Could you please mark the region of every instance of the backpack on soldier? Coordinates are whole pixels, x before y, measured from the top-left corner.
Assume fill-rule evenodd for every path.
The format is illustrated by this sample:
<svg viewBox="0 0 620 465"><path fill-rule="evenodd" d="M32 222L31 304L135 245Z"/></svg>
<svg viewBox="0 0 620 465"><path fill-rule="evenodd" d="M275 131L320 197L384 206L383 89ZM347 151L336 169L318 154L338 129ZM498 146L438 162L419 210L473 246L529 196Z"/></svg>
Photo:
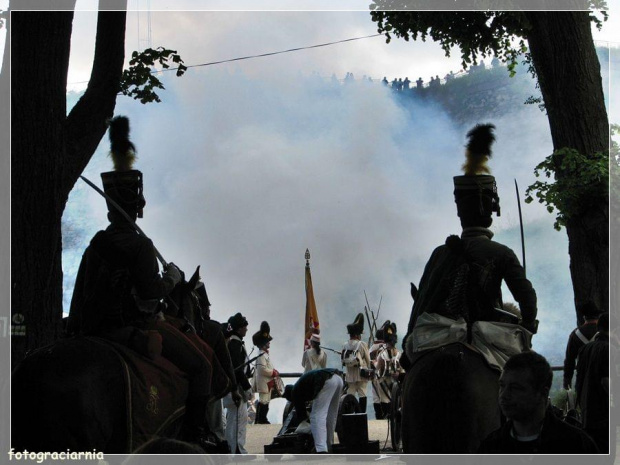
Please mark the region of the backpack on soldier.
<svg viewBox="0 0 620 465"><path fill-rule="evenodd" d="M492 264L482 267L472 262L469 258L462 239L457 236L449 236L446 240L446 245L452 253L444 265L444 268L440 274L442 276L433 294L430 304L426 310L454 319L463 318L470 324L486 317L487 298L483 291L484 284L491 270Z"/></svg>
<svg viewBox="0 0 620 465"><path fill-rule="evenodd" d="M348 349L343 351L343 355L342 364L347 367L351 368L355 368L361 366L359 355L359 349L362 341L358 341L354 350Z"/></svg>

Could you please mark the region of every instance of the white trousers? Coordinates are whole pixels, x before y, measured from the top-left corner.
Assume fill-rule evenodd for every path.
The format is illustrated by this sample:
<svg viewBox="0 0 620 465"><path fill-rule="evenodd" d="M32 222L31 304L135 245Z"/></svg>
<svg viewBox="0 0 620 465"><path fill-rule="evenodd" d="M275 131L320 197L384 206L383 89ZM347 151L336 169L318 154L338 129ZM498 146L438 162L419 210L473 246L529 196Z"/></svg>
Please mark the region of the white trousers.
<svg viewBox="0 0 620 465"><path fill-rule="evenodd" d="M226 409L226 439L231 449L231 454L235 454L238 447L240 454L247 454L247 450L245 449L247 425L248 421L248 412L247 403L242 400L238 408L233 401L230 393L223 398L223 405Z"/></svg>
<svg viewBox="0 0 620 465"><path fill-rule="evenodd" d="M207 408L207 414L206 416L207 424L211 432L221 441L226 440L225 431L225 419L223 414L222 399L218 399L208 403Z"/></svg>
<svg viewBox="0 0 620 465"><path fill-rule="evenodd" d="M368 381L364 380L365 381L349 382L348 381L348 385L346 393L349 394L353 394L353 395L357 394L358 398L366 397L366 393Z"/></svg>
<svg viewBox="0 0 620 465"><path fill-rule="evenodd" d="M329 452L333 443L335 429L338 412L339 404L343 386L343 382L341 376L334 375L324 383L325 384L312 403L312 409L310 417L311 430L315 445L316 452Z"/></svg>

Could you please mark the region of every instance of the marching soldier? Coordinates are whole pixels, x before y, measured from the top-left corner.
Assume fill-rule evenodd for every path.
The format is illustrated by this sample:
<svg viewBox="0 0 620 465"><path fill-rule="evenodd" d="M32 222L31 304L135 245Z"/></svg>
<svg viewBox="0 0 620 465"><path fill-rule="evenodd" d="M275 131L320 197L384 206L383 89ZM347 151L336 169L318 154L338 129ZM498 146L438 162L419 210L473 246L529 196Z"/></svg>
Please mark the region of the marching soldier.
<svg viewBox="0 0 620 465"><path fill-rule="evenodd" d="M346 369L347 394L357 394L360 406L362 412L366 412L367 402L366 393L370 370L371 362L368 348L365 342L360 339L364 328L364 315L359 313L352 324L347 325L347 330L350 337L349 341L344 344L341 356L342 364Z"/></svg>
<svg viewBox="0 0 620 465"><path fill-rule="evenodd" d="M267 419L267 415L269 410L269 403L271 399L271 392L274 387L274 381L279 375L278 371L274 368L271 362L269 353L270 343L273 339L270 335L270 327L267 321L263 321L258 332L255 333L252 337L253 344L258 348L261 354L257 357L254 378L254 384L255 390L259 395L256 415L255 424L271 424Z"/></svg>
<svg viewBox="0 0 620 465"><path fill-rule="evenodd" d="M119 206L131 221L126 218L111 202L107 201L109 226L95 235L83 255L76 280L68 322L68 334L94 334L127 346L153 359L160 353L188 375L189 385L183 436L188 441L209 449L214 446L204 428L205 417L210 393L211 365L198 349L177 329L164 321L162 301L182 279L180 270L171 262L160 276L155 249L151 240L138 233L134 223L137 218L142 218L145 204L142 172L132 169L136 149L129 139L129 120L119 116L110 121L111 156L116 170L101 174L105 194Z"/></svg>

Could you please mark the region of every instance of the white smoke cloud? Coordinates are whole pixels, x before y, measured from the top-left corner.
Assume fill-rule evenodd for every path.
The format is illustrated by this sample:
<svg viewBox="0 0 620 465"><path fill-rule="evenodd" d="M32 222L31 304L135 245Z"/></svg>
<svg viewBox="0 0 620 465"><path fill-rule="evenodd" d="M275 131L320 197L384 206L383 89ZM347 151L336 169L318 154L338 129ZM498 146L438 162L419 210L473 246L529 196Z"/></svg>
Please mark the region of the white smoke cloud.
<svg viewBox="0 0 620 465"><path fill-rule="evenodd" d="M457 126L439 108L413 100L406 109L380 84L333 85L314 77L281 72L279 79L254 77L215 68L193 72L180 79L167 79L162 104L144 106L121 98L116 113L130 116L133 140L138 149L138 168L145 172L146 217L138 222L168 261L173 261L190 274L198 264L213 304L212 316L222 321L239 310L249 318L251 335L265 319L273 329L272 358L279 371L299 371L303 336L305 248L310 248L314 286L324 345L338 349L346 337L346 327L365 306L364 289L374 310L382 296L380 323L387 318L397 322L401 339L405 332L411 307L409 281L418 283L431 250L460 229L453 202L451 177L460 171L466 129ZM574 324L565 233L552 231L552 217L539 205L523 205L527 231L528 273L539 293L541 329L533 344L542 352L561 344ZM491 164L500 188L503 215L495 221L496 239L512 247L520 255L517 212L513 177L520 181L521 193L533 181L532 167L552 150L544 115L533 107L524 107L495 122L498 139ZM66 222L79 225L84 247L97 229L106 226L104 201L97 195L79 183L66 209ZM106 139L86 170L86 175L97 182L99 172L109 169ZM76 247L65 252L66 302L83 247ZM330 363L337 364L337 358L330 354Z"/></svg>
<svg viewBox="0 0 620 465"><path fill-rule="evenodd" d="M199 264L213 305L212 316L222 321L239 310L250 320L250 335L257 330L262 319L269 321L273 332L272 359L280 372L300 372L304 306L304 251L309 247L314 286L324 345L338 350L346 338L346 326L365 305L364 289L375 312L382 297L379 324L388 318L396 322L401 339L405 333L411 307L408 282L418 283L429 255L447 236L460 231L452 194L452 176L459 174L467 128L454 123L441 108L415 99L401 106L381 84L334 86L325 77L353 72L358 80L364 74L377 78L408 77L412 80L458 69L458 60L445 59L437 44L409 43L374 38L337 46L207 68L191 68L181 80L165 74L161 104L144 105L120 97L116 113L129 116L139 157L137 165L145 174L146 216L139 222L167 260L174 261L189 274ZM374 26L367 13L195 13L152 13L154 44L179 50L187 65L283 49L374 33ZM522 205L526 230L527 270L539 296L540 331L534 338L534 348L560 365L566 339L575 322L565 233L552 230L553 217L539 204ZM533 106L522 106L492 122L497 126L497 140L491 165L501 196L502 216L494 220L495 239L521 254L514 180L518 180L522 198L526 187L534 181L533 167L552 151L547 118ZM73 283L82 251L96 231L107 226L105 202L80 181L73 190L65 212L65 250L63 254L65 308L68 312ZM99 184L99 173L110 168L105 139L84 174ZM136 48L135 14L129 13L127 50ZM80 66L83 77L70 77L70 82L88 78L89 66ZM329 366L338 366L338 357L328 351ZM79 18L93 13L77 13L76 31L80 30ZM270 420L278 419L279 409L271 409ZM82 47L74 46L77 53L86 54Z"/></svg>

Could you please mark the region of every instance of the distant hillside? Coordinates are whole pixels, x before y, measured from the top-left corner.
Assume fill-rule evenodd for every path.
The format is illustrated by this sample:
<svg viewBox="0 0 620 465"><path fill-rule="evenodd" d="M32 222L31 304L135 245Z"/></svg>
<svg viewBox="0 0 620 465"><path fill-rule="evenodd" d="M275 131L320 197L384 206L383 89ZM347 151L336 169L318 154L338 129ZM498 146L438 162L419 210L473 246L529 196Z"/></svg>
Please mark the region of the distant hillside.
<svg viewBox="0 0 620 465"><path fill-rule="evenodd" d="M453 120L463 125L484 120L491 120L495 117L508 114L523 107L529 101L531 105L540 106L543 101L535 80L524 65L518 66L516 75L511 78L505 66L496 65L495 67L488 66L484 69L477 69L457 75L452 79L442 79L441 84L429 85L422 88L413 88L406 91L395 92L402 98L402 102L405 106L408 99L422 99L440 105L450 116ZM608 48L596 47L602 71L603 88L608 99L609 76L608 74L610 53Z"/></svg>

